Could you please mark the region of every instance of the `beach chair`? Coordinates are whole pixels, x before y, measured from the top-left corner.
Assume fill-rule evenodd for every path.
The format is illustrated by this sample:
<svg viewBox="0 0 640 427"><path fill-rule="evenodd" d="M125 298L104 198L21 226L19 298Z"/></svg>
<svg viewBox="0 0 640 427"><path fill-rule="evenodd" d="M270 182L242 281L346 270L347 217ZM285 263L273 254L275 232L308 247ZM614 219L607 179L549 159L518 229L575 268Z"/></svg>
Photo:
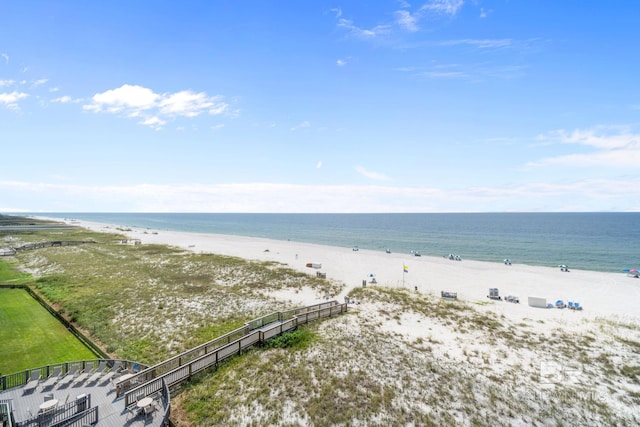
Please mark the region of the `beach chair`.
<svg viewBox="0 0 640 427"><path fill-rule="evenodd" d="M100 384L103 384L113 379L120 367L120 363L119 361L115 361L113 367L101 377L100 382Z"/></svg>
<svg viewBox="0 0 640 427"><path fill-rule="evenodd" d="M74 385L82 383L88 379L90 375L92 375L95 370L85 365L84 369L81 370L77 376L74 381Z"/></svg>
<svg viewBox="0 0 640 427"><path fill-rule="evenodd" d="M568 304L568 308L572 310L574 310L575 309L574 304L573 302L569 301Z"/></svg>
<svg viewBox="0 0 640 427"><path fill-rule="evenodd" d="M43 389L49 388L55 386L55 385L60 378L62 367L60 366L55 366L50 376L44 381L42 385Z"/></svg>
<svg viewBox="0 0 640 427"><path fill-rule="evenodd" d="M27 383L24 387L23 392L23 393L32 392L37 389L41 376L40 370L39 369L31 372L30 380Z"/></svg>
<svg viewBox="0 0 640 427"><path fill-rule="evenodd" d="M58 383L59 388L67 386L73 381L79 368L80 367L76 364L72 364L68 371L62 378Z"/></svg>
<svg viewBox="0 0 640 427"><path fill-rule="evenodd" d="M108 362L104 361L99 364L98 368L94 371L93 375L89 378L88 383L91 384L99 380L107 366L107 363Z"/></svg>
<svg viewBox="0 0 640 427"><path fill-rule="evenodd" d="M580 311L578 310L582 310L582 308L578 302L574 302L574 309Z"/></svg>

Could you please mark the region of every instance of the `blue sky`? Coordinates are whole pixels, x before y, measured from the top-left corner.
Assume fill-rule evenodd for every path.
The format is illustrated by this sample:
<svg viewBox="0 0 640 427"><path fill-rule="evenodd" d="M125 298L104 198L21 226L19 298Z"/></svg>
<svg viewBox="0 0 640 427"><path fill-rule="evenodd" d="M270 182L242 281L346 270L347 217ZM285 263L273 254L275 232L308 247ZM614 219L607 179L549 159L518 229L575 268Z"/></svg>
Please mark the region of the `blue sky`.
<svg viewBox="0 0 640 427"><path fill-rule="evenodd" d="M580 1L451 0L401 1L206 1L164 2L143 0L98 2L64 1L4 2L0 7L0 212L490 212L513 211L640 211L640 3L623 1L585 3Z"/></svg>

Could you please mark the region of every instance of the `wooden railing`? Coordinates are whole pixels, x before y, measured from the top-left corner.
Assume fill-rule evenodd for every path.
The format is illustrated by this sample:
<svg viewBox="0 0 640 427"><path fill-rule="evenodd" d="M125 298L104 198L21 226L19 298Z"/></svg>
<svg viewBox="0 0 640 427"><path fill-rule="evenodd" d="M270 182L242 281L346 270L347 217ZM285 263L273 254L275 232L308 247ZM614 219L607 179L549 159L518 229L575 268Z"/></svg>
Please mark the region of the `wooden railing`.
<svg viewBox="0 0 640 427"><path fill-rule="evenodd" d="M51 375L56 367L60 367L61 372L60 375L63 376L67 374L71 366L75 364L79 366L79 370L93 370L97 368L101 362L106 362L109 370L113 366L116 360L110 359L97 359L93 360L86 360L69 362L47 365L42 367L34 368L6 375L0 376L0 391L22 386L28 382L34 372L39 372L42 382ZM126 360L118 360L121 368L133 370L135 366L140 367L139 363ZM140 368L145 369L144 365Z"/></svg>
<svg viewBox="0 0 640 427"><path fill-rule="evenodd" d="M68 246L86 244L93 243L97 243L92 240L84 240L82 241L55 241L39 242L27 243L20 246L11 248L16 251L20 251L37 249L41 248L59 246Z"/></svg>
<svg viewBox="0 0 640 427"><path fill-rule="evenodd" d="M247 335L252 331L275 322L280 322L293 316L304 313L308 311L338 305L337 301L330 301L322 303L281 312L275 312L247 322L244 326L212 340L184 352L139 372L135 377L131 378L131 383L142 383L153 379L188 363L202 356L238 340Z"/></svg>
<svg viewBox="0 0 640 427"><path fill-rule="evenodd" d="M335 301L329 302L278 313L266 316L260 319L277 319L267 324L258 319L248 323L254 325L264 325L258 329L252 329L248 326L243 327L245 334L233 341L217 346L209 352L200 350L207 349L207 345L220 340L217 339L199 347L139 373L137 377L139 383L148 375L157 375L145 381L138 386L124 392L124 398L125 408L135 404L140 396L149 396L161 390L163 386L172 387L189 379L194 375L209 368L218 366L222 362L240 353L253 345L264 342L270 338L295 329L300 325L322 318L333 316L347 311L347 304L339 304ZM197 349L201 349L194 353L200 356L193 358L189 357L189 361L170 370L164 370L169 366L175 366L175 361L183 361L182 357L195 351ZM236 330L226 336L232 336L240 330Z"/></svg>
<svg viewBox="0 0 640 427"><path fill-rule="evenodd" d="M70 426L92 424L98 421L98 407L91 407L91 395L89 394L78 398L74 401L66 403L50 413L42 412L29 419L15 423L15 427L34 427L47 426L51 427L64 426Z"/></svg>

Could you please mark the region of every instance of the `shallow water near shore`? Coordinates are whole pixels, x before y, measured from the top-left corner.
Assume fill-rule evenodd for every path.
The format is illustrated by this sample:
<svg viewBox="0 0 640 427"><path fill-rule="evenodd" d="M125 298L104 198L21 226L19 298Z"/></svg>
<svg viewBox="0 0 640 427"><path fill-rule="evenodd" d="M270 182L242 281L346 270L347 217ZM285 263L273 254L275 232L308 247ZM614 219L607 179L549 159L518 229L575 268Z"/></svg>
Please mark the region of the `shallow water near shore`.
<svg viewBox="0 0 640 427"><path fill-rule="evenodd" d="M418 214L279 214L184 213L37 213L54 218L74 219L163 230L235 235L348 247L357 246L363 249L382 250L389 249L394 252L418 251L424 255L439 256L452 253L466 259L501 263L507 257L514 263L548 266L567 264L570 268L608 272L621 272L624 268L640 268L640 213L440 213Z"/></svg>

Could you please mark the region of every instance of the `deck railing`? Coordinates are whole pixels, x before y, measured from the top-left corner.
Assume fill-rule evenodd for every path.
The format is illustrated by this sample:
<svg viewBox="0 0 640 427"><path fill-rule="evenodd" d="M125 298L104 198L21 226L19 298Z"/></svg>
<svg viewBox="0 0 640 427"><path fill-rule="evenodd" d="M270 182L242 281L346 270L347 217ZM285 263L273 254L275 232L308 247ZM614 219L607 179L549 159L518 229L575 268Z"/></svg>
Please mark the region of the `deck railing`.
<svg viewBox="0 0 640 427"><path fill-rule="evenodd" d="M42 367L34 368L6 375L0 376L0 391L22 386L28 383L32 376L32 373L39 373L41 381L45 381L54 372L55 368L60 368L60 376L67 375L72 365L78 365L81 371L89 371L97 369L101 362L106 362L107 369L111 369L116 361L120 361L120 368L132 370L136 367L144 369L146 367L138 363L126 360L102 359L95 359L91 360L86 360L69 362L47 365Z"/></svg>
<svg viewBox="0 0 640 427"><path fill-rule="evenodd" d="M69 402L48 412L41 412L29 419L15 423L15 427L37 427L46 426L50 427L83 425L82 423L92 424L98 421L98 407L91 407L91 394L83 396L79 396L75 401Z"/></svg>

